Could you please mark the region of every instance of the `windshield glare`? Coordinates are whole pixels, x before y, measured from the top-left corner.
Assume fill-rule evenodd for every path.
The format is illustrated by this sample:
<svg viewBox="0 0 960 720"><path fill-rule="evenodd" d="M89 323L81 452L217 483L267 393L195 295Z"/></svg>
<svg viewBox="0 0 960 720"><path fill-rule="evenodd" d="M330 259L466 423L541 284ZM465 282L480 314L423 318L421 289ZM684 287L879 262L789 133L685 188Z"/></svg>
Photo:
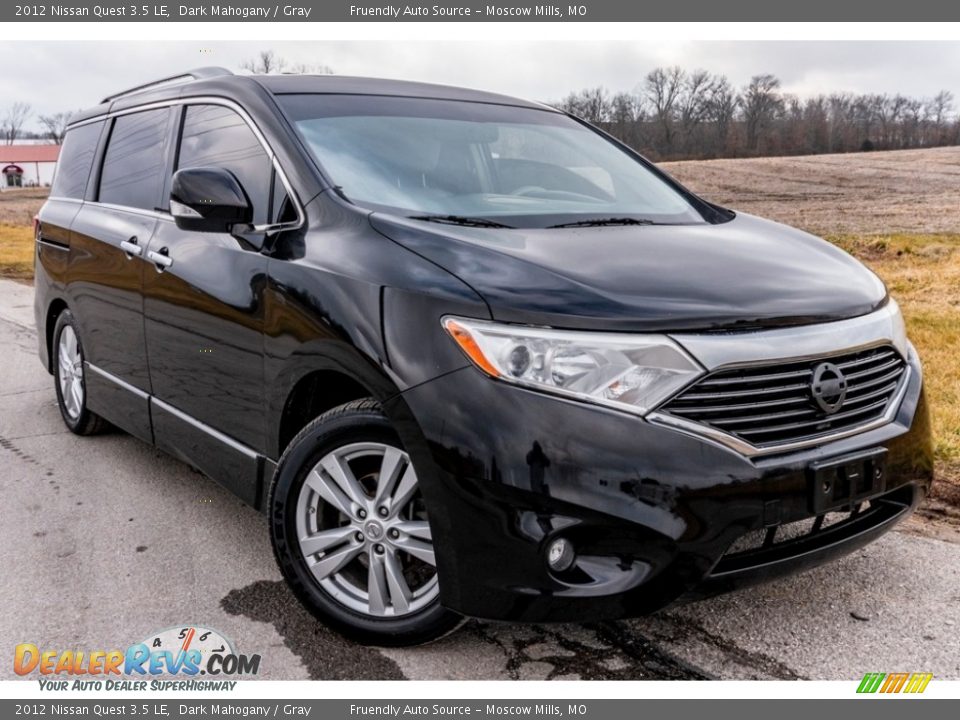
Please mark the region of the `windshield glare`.
<svg viewBox="0 0 960 720"><path fill-rule="evenodd" d="M322 168L350 201L370 208L408 216L437 215L489 219L514 226L535 227L602 218L635 218L660 223L704 223L704 218L684 197L607 139L564 115L550 111L472 102L391 97L324 95L286 95L279 99Z"/></svg>

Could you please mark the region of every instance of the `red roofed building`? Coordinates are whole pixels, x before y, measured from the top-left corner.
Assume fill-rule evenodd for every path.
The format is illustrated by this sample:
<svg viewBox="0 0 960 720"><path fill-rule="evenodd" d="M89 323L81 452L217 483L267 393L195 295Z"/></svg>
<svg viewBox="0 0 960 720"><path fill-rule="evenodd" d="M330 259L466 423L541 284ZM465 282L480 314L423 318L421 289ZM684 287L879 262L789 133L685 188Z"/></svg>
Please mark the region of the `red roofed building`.
<svg viewBox="0 0 960 720"><path fill-rule="evenodd" d="M0 190L11 187L50 186L60 149L60 145L38 144L23 144L21 145L0 145Z"/></svg>

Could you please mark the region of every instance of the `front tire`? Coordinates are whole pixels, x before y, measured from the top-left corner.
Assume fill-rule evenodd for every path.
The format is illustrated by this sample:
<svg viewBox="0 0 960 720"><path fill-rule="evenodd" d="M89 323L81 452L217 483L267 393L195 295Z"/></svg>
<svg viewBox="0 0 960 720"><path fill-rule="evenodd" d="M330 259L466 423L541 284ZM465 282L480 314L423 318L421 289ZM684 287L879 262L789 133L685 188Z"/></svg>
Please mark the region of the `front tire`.
<svg viewBox="0 0 960 720"><path fill-rule="evenodd" d="M107 422L87 408L84 354L76 322L70 310L65 310L58 316L53 335L53 365L58 406L62 417L69 430L75 434L85 436L99 433L110 427Z"/></svg>
<svg viewBox="0 0 960 720"><path fill-rule="evenodd" d="M461 617L441 607L432 537L415 468L378 403L370 398L347 403L316 418L299 433L284 453L274 475L269 502L272 545L280 570L299 599L311 613L346 636L367 645L404 646L428 642L449 633L459 625Z"/></svg>

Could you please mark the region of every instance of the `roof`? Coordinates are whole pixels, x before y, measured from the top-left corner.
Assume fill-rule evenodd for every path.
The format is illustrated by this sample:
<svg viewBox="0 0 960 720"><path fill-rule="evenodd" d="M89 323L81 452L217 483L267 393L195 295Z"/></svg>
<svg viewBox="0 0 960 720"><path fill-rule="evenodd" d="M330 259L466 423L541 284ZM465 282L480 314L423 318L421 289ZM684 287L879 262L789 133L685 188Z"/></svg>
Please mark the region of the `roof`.
<svg viewBox="0 0 960 720"><path fill-rule="evenodd" d="M0 164L42 162L57 162L60 150L60 145L0 145Z"/></svg>
<svg viewBox="0 0 960 720"><path fill-rule="evenodd" d="M336 75L234 75L228 71L216 68L201 68L130 89L105 98L101 104L80 111L71 118L70 125L115 111L155 102L207 94L231 97L240 102L249 101L253 97L249 92L254 88L263 94L358 94L472 101L556 111L541 104L499 94L457 87L409 81ZM187 82L172 82L186 77Z"/></svg>
<svg viewBox="0 0 960 720"><path fill-rule="evenodd" d="M315 75L281 74L277 75L255 75L249 77L274 94L317 93L379 95L472 101L544 109L542 104L495 93L458 87L427 83L389 79L335 75Z"/></svg>

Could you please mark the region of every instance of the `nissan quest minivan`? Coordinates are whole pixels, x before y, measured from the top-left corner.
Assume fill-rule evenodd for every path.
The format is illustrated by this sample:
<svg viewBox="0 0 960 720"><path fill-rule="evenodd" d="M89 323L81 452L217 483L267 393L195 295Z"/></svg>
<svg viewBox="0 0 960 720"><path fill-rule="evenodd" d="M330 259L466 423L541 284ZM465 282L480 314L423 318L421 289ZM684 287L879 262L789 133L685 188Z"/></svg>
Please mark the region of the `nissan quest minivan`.
<svg viewBox="0 0 960 720"><path fill-rule="evenodd" d="M895 302L875 274L831 244L791 228L717 206L697 196L625 145L576 118L543 105L494 94L418 83L330 76L243 76L208 67L117 94L73 118L50 195L36 222L36 315L41 359L53 377L62 418L72 432L88 436L113 425L187 462L266 514L276 559L293 592L318 618L358 641L386 645L418 644L452 631L465 616L515 621L582 621L635 616L823 563L876 539L918 506L933 479L921 365Z"/></svg>

